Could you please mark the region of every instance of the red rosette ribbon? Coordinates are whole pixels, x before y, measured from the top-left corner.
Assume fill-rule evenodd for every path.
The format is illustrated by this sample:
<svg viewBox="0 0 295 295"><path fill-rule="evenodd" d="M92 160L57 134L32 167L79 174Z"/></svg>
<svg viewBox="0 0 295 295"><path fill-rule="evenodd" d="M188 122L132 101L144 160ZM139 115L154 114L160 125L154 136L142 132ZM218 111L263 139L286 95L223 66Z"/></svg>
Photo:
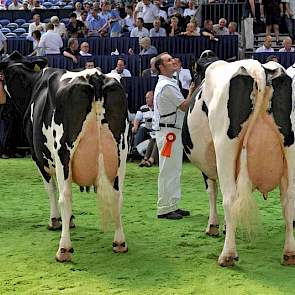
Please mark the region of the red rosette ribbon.
<svg viewBox="0 0 295 295"><path fill-rule="evenodd" d="M161 156L168 157L172 156L171 155L172 149L172 145L175 140L176 140L176 136L175 133L171 132L170 132L166 135L165 140L166 140L164 145L161 151Z"/></svg>

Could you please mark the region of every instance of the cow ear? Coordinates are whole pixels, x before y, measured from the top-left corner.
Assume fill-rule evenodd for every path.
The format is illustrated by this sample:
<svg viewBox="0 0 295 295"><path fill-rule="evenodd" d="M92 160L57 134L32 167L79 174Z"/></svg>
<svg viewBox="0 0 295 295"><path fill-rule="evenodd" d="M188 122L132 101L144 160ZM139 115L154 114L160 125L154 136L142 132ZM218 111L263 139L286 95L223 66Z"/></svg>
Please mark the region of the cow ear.
<svg viewBox="0 0 295 295"><path fill-rule="evenodd" d="M40 57L31 61L29 67L35 71L38 72L40 71L48 65L48 60L46 58Z"/></svg>

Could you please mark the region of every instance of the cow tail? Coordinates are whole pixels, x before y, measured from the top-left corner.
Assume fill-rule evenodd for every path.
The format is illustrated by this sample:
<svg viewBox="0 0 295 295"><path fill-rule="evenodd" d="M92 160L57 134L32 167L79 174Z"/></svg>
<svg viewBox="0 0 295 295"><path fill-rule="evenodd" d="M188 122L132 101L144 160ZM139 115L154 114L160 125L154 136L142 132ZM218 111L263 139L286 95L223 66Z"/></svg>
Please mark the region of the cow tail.
<svg viewBox="0 0 295 295"><path fill-rule="evenodd" d="M104 164L104 157L102 153L99 153L98 163L99 165L99 176L97 182L97 198L99 202L100 200L101 214L101 219L102 229L105 230L108 228L111 222L114 218L113 217L113 213L117 205L119 196L119 192L116 191L111 183L108 178L105 171Z"/></svg>

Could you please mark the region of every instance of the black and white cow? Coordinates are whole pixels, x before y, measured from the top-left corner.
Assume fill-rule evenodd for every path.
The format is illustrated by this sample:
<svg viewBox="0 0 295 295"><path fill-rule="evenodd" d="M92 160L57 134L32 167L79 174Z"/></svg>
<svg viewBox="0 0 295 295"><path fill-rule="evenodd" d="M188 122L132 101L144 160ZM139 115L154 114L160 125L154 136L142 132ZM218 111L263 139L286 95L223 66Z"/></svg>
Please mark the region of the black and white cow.
<svg viewBox="0 0 295 295"><path fill-rule="evenodd" d="M103 220L108 221L109 217L113 217L115 224L115 232L113 246L114 252L126 252L127 248L121 218L122 193L127 153L127 100L118 76L112 76L104 75L96 69L91 69L78 72L70 72L61 69L45 68L39 72L35 71L36 67L45 65L44 59L28 62L19 53L15 52L0 62L0 69L4 71L6 90L18 108L24 115L24 123L26 134L32 150L32 156L42 176L49 195L51 210L49 227L58 227L59 214L56 195L55 178L58 186L60 208L62 223L62 233L56 257L57 261L69 261L73 252L69 230L72 215L71 186L72 182L76 183L81 186L96 186L97 194L102 201Z"/></svg>
<svg viewBox="0 0 295 295"><path fill-rule="evenodd" d="M285 241L282 262L285 265L295 264L295 243L293 233L294 194L293 184L295 157L294 132L295 120L294 111L292 107L292 93L291 80L279 64L272 62L261 65L258 61L250 60L245 60L232 63L218 61L209 66L206 72L205 80L197 93L196 100L188 113L185 132L183 136L186 151L193 163L200 168L209 179L216 193L216 181L218 177L222 194L226 226L226 236L223 250L219 257L218 263L222 266L231 266L238 257L235 240L235 233L237 225L241 223L251 228L257 213L257 206L251 195L252 191L256 189L260 191L266 200L268 193L278 186L280 187L282 208L286 226ZM210 217L207 232L211 233L210 224L214 226L218 224L216 209L216 195L212 194L210 205Z"/></svg>

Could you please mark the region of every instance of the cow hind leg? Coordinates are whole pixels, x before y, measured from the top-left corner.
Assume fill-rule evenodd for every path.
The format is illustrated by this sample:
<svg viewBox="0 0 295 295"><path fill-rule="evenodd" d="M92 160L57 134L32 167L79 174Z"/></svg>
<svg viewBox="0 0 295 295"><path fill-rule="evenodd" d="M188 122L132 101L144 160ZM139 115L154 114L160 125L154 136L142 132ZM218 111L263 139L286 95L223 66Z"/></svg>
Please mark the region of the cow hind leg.
<svg viewBox="0 0 295 295"><path fill-rule="evenodd" d="M114 186L112 185L107 177L104 169L103 156L101 153L99 156L99 174L97 186L97 197L101 199L102 207L102 227L105 228L107 227L111 219L113 219L115 223L115 232L113 244L113 251L117 253L124 253L128 251L127 242L126 244L121 217L122 195L121 190L119 190L120 184L118 188L117 186L119 181L117 177Z"/></svg>
<svg viewBox="0 0 295 295"><path fill-rule="evenodd" d="M61 214L62 221L62 229L61 238L59 244L59 248L56 254L56 260L60 262L65 262L71 260L72 253L74 252L71 246L70 233L70 223L72 215L72 201L71 184L70 180L64 180L62 172L61 174L57 174L57 179L59 190L60 197L59 198L59 202Z"/></svg>
<svg viewBox="0 0 295 295"><path fill-rule="evenodd" d="M48 182L44 179L43 178L44 185L49 197L50 205L50 217L49 222L47 228L49 230L58 230L62 228L60 220L61 221L58 209L57 200L57 194L55 182L53 178L50 178L49 182Z"/></svg>
<svg viewBox="0 0 295 295"><path fill-rule="evenodd" d="M285 221L286 226L285 227L285 243L283 253L282 261L281 261L283 265L294 265L295 263L295 242L293 232L293 220L294 204L293 191L291 190L287 190L287 191L283 189L283 185L281 185L281 202L283 214ZM292 185L288 186L292 188Z"/></svg>
<svg viewBox="0 0 295 295"><path fill-rule="evenodd" d="M208 186L207 191L209 195L209 200L210 210L208 224L206 230L206 234L210 236L218 236L219 234L219 228L217 210L216 206L217 192L217 184L215 180L207 179L206 182Z"/></svg>

